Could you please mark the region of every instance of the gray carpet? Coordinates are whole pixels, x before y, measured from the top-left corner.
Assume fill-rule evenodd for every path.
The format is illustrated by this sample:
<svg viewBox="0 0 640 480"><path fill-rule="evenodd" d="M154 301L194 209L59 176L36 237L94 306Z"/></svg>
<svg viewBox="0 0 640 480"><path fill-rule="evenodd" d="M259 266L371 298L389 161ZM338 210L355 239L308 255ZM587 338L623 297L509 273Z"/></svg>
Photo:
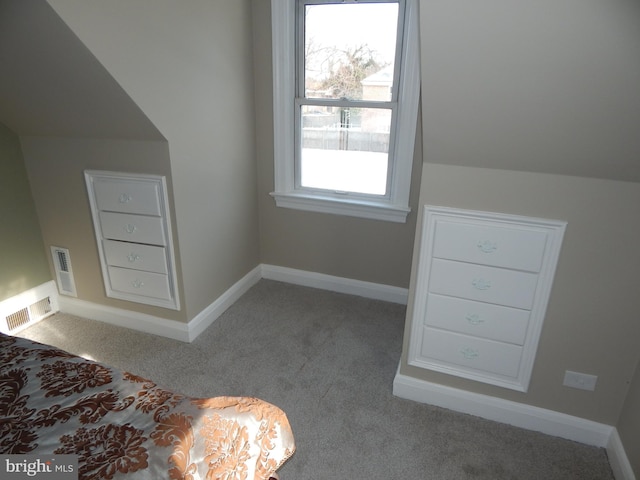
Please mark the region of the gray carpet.
<svg viewBox="0 0 640 480"><path fill-rule="evenodd" d="M405 306L264 280L260 281L190 345L59 313L25 330L19 335L71 351L146 377L191 396L245 395L257 396L286 410L296 438L297 452L281 470L282 480L332 479L338 480L365 479L455 480L459 479L604 480L613 478L605 450L394 397L391 388L401 352Z"/></svg>

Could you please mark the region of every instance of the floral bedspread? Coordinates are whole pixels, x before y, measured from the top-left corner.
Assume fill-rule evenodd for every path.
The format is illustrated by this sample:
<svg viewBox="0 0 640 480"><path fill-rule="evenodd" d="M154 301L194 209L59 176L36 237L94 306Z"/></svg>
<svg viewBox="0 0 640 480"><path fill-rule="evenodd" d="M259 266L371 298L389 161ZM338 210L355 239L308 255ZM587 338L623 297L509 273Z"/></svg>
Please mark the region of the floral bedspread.
<svg viewBox="0 0 640 480"><path fill-rule="evenodd" d="M150 381L30 340L0 334L0 454L77 454L79 479L185 479L266 480L275 475L276 470L294 453L295 446L292 432L285 413L278 408L257 398L243 397L190 398L162 388Z"/></svg>

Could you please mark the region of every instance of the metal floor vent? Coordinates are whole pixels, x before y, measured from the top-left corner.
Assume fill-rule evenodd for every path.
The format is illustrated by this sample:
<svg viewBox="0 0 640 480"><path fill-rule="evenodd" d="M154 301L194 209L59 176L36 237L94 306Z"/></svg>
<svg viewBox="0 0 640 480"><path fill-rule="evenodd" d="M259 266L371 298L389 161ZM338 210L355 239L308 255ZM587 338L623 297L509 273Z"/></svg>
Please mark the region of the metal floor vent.
<svg viewBox="0 0 640 480"><path fill-rule="evenodd" d="M38 321L54 312L49 298L47 297L27 307L21 309L9 315L5 316L7 331L11 332L27 325Z"/></svg>
<svg viewBox="0 0 640 480"><path fill-rule="evenodd" d="M69 250L65 248L59 247L51 246L51 250L52 258L56 274L57 283L59 292L61 294L77 297L76 288L71 265Z"/></svg>

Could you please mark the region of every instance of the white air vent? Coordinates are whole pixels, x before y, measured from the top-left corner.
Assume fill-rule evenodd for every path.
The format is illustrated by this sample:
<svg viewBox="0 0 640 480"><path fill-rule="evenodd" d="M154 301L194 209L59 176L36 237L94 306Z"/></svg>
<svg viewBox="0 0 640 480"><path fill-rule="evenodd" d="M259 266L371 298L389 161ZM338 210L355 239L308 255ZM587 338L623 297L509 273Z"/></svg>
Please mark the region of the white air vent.
<svg viewBox="0 0 640 480"><path fill-rule="evenodd" d="M58 309L57 299L58 295L55 289L55 284L52 280L45 284L35 287L20 294L9 298L0 302L0 332L7 334L14 334L31 325L55 313Z"/></svg>
<svg viewBox="0 0 640 480"><path fill-rule="evenodd" d="M30 323L29 310L28 308L23 308L23 309L8 315L5 317L6 325L7 330L10 332L26 325Z"/></svg>
<svg viewBox="0 0 640 480"><path fill-rule="evenodd" d="M0 332L7 334L14 334L27 327L59 311L58 300L58 294L54 281L49 281L41 285L34 287L19 294L6 299L0 302Z"/></svg>
<svg viewBox="0 0 640 480"><path fill-rule="evenodd" d="M51 298L47 297L34 303L29 306L29 318L37 320L41 319L54 312L51 303Z"/></svg>
<svg viewBox="0 0 640 480"><path fill-rule="evenodd" d="M53 309L51 305L51 301L49 297L46 297L26 307L4 316L6 325L3 325L2 331L9 333L20 330L31 324L35 323L53 313Z"/></svg>
<svg viewBox="0 0 640 480"><path fill-rule="evenodd" d="M59 293L62 294L77 297L76 288L71 265L69 250L65 248L59 247L51 246L52 259L56 273L57 282Z"/></svg>

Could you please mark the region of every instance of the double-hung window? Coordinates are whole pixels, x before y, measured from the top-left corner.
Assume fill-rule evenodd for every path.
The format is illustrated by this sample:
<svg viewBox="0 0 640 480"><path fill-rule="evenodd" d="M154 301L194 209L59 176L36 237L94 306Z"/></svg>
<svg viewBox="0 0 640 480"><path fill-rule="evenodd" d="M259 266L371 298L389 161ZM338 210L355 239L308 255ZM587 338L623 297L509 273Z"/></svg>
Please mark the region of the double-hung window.
<svg viewBox="0 0 640 480"><path fill-rule="evenodd" d="M400 222L404 222L409 211L409 192L413 159L419 96L419 72L417 0L272 0L272 33L273 49L275 190L272 194L278 206Z"/></svg>

